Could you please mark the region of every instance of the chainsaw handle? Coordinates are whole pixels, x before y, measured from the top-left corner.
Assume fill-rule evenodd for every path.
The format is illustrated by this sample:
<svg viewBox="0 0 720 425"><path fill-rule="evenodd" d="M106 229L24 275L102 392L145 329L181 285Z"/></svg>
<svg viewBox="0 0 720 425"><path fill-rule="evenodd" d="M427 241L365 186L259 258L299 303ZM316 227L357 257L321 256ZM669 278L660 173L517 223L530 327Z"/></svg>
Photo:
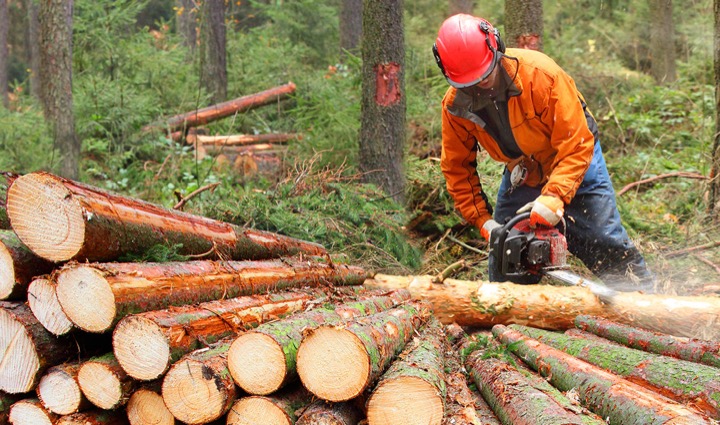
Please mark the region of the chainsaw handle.
<svg viewBox="0 0 720 425"><path fill-rule="evenodd" d="M501 230L505 236L515 225L524 220L529 218L531 214L530 212L525 212L517 215L508 220L503 226ZM566 235L566 220L562 216L557 226L561 234ZM502 241L504 245L504 237Z"/></svg>

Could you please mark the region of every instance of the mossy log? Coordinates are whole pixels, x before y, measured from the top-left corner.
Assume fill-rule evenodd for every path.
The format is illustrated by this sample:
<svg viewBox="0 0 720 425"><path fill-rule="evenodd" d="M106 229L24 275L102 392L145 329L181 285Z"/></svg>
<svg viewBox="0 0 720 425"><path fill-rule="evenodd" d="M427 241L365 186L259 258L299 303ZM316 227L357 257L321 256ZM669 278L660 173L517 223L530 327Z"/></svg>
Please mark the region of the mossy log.
<svg viewBox="0 0 720 425"><path fill-rule="evenodd" d="M25 300L27 297L27 290L28 286L34 277L48 273L54 268L54 264L37 256L17 238L14 232L7 230L0 230L0 300Z"/></svg>
<svg viewBox="0 0 720 425"><path fill-rule="evenodd" d="M39 398L48 410L59 415L67 415L91 408L91 404L83 394L78 381L78 373L82 364L79 362L73 362L54 366L47 371L40 380L36 390Z"/></svg>
<svg viewBox="0 0 720 425"><path fill-rule="evenodd" d="M30 398L18 401L11 406L8 418L9 423L16 425L52 425L60 416L45 408L40 400L36 398Z"/></svg>
<svg viewBox="0 0 720 425"><path fill-rule="evenodd" d="M720 419L720 372L717 368L628 348L579 338L574 338L558 333L511 324L510 328L559 350L625 378L630 381L697 409L716 419Z"/></svg>
<svg viewBox="0 0 720 425"><path fill-rule="evenodd" d="M334 402L350 400L358 396L378 379L426 320L430 313L427 305L423 303L409 303L396 308L368 316L360 317L339 325L324 325L308 331L298 349L297 356L297 372L304 386L319 398Z"/></svg>
<svg viewBox="0 0 720 425"><path fill-rule="evenodd" d="M88 332L102 333L108 330L122 318L129 314L162 309L172 306L190 304L303 286L350 285L359 283L367 275L363 270L353 266L331 265L298 258L278 260L256 261L232 261L228 262L202 261L159 263L117 263L69 264L62 268L57 277L56 293L63 311L74 325Z"/></svg>
<svg viewBox="0 0 720 425"><path fill-rule="evenodd" d="M329 324L337 324L352 318L384 311L410 299L410 293L404 289L382 295L369 297L352 302L348 302L331 307L320 308L298 314L284 320L261 325L257 328L240 335L232 344L228 352L228 365L234 380L243 390L254 395L266 395L274 392L297 379L296 361L297 351L303 337L303 333L310 329Z"/></svg>
<svg viewBox="0 0 720 425"><path fill-rule="evenodd" d="M640 328L625 325L600 317L581 315L576 318L575 323L577 328L629 347L649 352L693 362L700 363L720 368L720 342L704 340L683 338L661 333L648 331Z"/></svg>
<svg viewBox="0 0 720 425"><path fill-rule="evenodd" d="M112 352L93 358L87 361L83 362L78 373L78 382L83 393L92 404L102 409L109 410L115 409L126 404L137 385L137 381L134 381L122 368Z"/></svg>
<svg viewBox="0 0 720 425"><path fill-rule="evenodd" d="M351 401L338 403L329 403L323 400L316 400L303 410L301 415L295 423L295 425L357 425L363 418L362 410Z"/></svg>
<svg viewBox="0 0 720 425"><path fill-rule="evenodd" d="M546 345L525 336L518 332L501 325L495 325L492 333L514 353L518 355L523 361L549 379L553 386L562 391L576 390L581 403L590 410L604 418L612 425L658 425L662 424L711 425L712 421L694 410L663 396Z"/></svg>
<svg viewBox="0 0 720 425"><path fill-rule="evenodd" d="M104 410L93 410L60 417L53 425L127 425L128 421L125 410L120 409L112 411Z"/></svg>
<svg viewBox="0 0 720 425"><path fill-rule="evenodd" d="M45 277L38 277L31 282L27 290L28 304L33 314L42 325L53 335L60 336L67 334L74 329L74 326L62 309L57 297L56 286L56 281L50 276Z"/></svg>
<svg viewBox="0 0 720 425"><path fill-rule="evenodd" d="M402 352L383 375L373 390L367 404L367 417L369 425L391 425L414 422L431 425L441 425L445 410L446 383L444 353L448 350L441 324L435 318L431 318L419 335L407 344Z"/></svg>
<svg viewBox="0 0 720 425"><path fill-rule="evenodd" d="M36 172L19 177L9 186L7 209L11 223L20 240L39 256L54 262L74 260L81 261L113 261L124 255L142 253L159 244L179 248L179 253L185 255L206 255L208 259L257 260L299 254L322 256L328 254L321 245L269 232L247 229L227 223L162 207L146 202L117 195L43 172Z"/></svg>
<svg viewBox="0 0 720 425"><path fill-rule="evenodd" d="M170 412L165 405L161 393L161 381L152 381L152 383L147 383L133 392L126 406L127 415L130 425L175 425L176 421L174 417Z"/></svg>
<svg viewBox="0 0 720 425"><path fill-rule="evenodd" d="M293 388L290 388L268 396L250 396L239 398L233 405L227 417L227 425L294 425L298 418L297 412L309 404L312 400L312 395L301 386Z"/></svg>

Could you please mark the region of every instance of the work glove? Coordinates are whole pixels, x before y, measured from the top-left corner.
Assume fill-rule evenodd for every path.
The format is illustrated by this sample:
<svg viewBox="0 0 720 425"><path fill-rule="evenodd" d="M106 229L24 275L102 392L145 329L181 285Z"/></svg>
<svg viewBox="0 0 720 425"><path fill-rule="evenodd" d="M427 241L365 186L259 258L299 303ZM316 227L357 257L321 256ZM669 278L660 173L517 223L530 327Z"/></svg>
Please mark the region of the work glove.
<svg viewBox="0 0 720 425"><path fill-rule="evenodd" d="M534 229L538 226L549 227L554 227L562 219L564 212L564 204L562 200L554 196L541 195L534 201L527 204L518 210L516 214L519 214L530 211L530 227Z"/></svg>
<svg viewBox="0 0 720 425"><path fill-rule="evenodd" d="M499 223L492 219L490 219L485 222L480 230L481 231L481 235L490 243L492 242L491 239L492 234L493 230L494 230L501 227Z"/></svg>

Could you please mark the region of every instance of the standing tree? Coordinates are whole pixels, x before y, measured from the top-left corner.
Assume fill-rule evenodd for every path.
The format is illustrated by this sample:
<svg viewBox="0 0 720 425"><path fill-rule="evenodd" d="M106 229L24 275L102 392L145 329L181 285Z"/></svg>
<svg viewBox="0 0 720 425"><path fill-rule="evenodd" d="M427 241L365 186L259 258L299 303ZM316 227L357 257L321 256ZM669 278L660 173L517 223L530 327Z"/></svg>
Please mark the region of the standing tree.
<svg viewBox="0 0 720 425"><path fill-rule="evenodd" d="M41 56L40 49L40 42L39 7L39 0L26 0L27 16L27 53L27 59L30 71L30 89L33 96L36 100L41 100L40 65Z"/></svg>
<svg viewBox="0 0 720 425"><path fill-rule="evenodd" d="M709 209L709 214L715 222L720 222L720 181L719 177L720 169L720 0L713 0L714 12L714 38L713 42L714 52L714 68L716 107L715 114L716 123L715 126L716 130L714 136L710 186Z"/></svg>
<svg viewBox="0 0 720 425"><path fill-rule="evenodd" d="M9 107L8 86L8 75L9 71L8 64L8 35L9 21L7 0L0 0L0 92L0 98L1 102L6 108Z"/></svg>
<svg viewBox="0 0 720 425"><path fill-rule="evenodd" d="M205 0L200 7L201 18L200 27L201 79L203 85L212 98L212 103L219 103L225 101L227 96L226 36L225 11L225 0Z"/></svg>
<svg viewBox="0 0 720 425"><path fill-rule="evenodd" d="M674 31L674 24L672 10L672 0L649 0L649 6L651 18L650 44L651 64L651 73L657 83L660 84L674 82L676 78Z"/></svg>
<svg viewBox="0 0 720 425"><path fill-rule="evenodd" d="M340 22L340 46L342 50L352 52L356 50L360 45L362 33L363 0L342 0L339 20Z"/></svg>
<svg viewBox="0 0 720 425"><path fill-rule="evenodd" d="M197 28L196 21L197 11L194 0L177 0L176 25L177 32L180 34L183 40L183 44L187 46L192 54L194 54L197 43Z"/></svg>
<svg viewBox="0 0 720 425"><path fill-rule="evenodd" d="M40 72L43 107L46 119L52 126L55 147L62 153L59 174L70 179L77 179L79 172L79 161L81 146L76 134L73 110L72 79L72 22L73 0L43 0L39 8L41 57L42 66Z"/></svg>
<svg viewBox="0 0 720 425"><path fill-rule="evenodd" d="M461 13L468 14L472 14L475 6L475 0L449 0L448 5L449 16Z"/></svg>
<svg viewBox="0 0 720 425"><path fill-rule="evenodd" d="M360 168L366 182L374 183L399 202L403 202L405 198L405 183L403 169L403 152L404 148L406 103L404 81L404 65L403 0L366 0L364 4L363 19L362 66L362 98L359 149Z"/></svg>
<svg viewBox="0 0 720 425"><path fill-rule="evenodd" d="M505 0L505 31L504 38L508 47L513 47L543 51L543 45L542 39L543 29L543 9L542 0Z"/></svg>

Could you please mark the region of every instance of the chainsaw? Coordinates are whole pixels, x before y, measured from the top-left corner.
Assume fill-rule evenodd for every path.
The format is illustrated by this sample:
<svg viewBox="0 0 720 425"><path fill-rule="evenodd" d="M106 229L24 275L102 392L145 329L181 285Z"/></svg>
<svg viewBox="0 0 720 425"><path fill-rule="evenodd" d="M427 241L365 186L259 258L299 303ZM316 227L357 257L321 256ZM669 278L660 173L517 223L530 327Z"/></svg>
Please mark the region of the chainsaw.
<svg viewBox="0 0 720 425"><path fill-rule="evenodd" d="M608 301L617 294L617 291L582 277L568 270L567 261L568 250L565 235L565 223L561 220L561 228L537 227L533 230L530 226L530 212L520 214L512 218L503 226L493 231L490 253L495 259L499 273L506 278L515 277L524 277L532 275L546 275L567 284L586 287L603 301Z"/></svg>

